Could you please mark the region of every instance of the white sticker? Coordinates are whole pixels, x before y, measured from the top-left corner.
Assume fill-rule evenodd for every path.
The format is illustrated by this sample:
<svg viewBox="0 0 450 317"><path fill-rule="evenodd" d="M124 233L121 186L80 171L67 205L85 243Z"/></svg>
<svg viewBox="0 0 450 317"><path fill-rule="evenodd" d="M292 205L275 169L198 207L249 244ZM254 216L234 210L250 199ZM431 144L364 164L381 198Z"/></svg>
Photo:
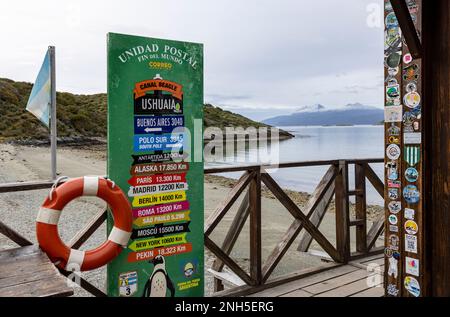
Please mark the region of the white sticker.
<svg viewBox="0 0 450 317"><path fill-rule="evenodd" d="M405 208L404 213L404 217L409 220L414 220L415 216L415 210L410 208Z"/></svg>
<svg viewBox="0 0 450 317"><path fill-rule="evenodd" d="M389 263L388 274L388 276L390 276L394 278L397 278L398 276L398 261L396 258L392 257L388 259Z"/></svg>
<svg viewBox="0 0 450 317"><path fill-rule="evenodd" d="M412 133L404 133L404 144L420 144L422 143L422 139L421 134L420 132L416 132Z"/></svg>
<svg viewBox="0 0 450 317"><path fill-rule="evenodd" d="M398 226L392 225L390 225L389 228L390 232L398 233L399 231L399 230Z"/></svg>
<svg viewBox="0 0 450 317"><path fill-rule="evenodd" d="M119 295L122 296L129 297L135 294L137 290L137 274L136 270L131 272L121 273L119 276Z"/></svg>
<svg viewBox="0 0 450 317"><path fill-rule="evenodd" d="M405 257L405 268L406 274L410 274L418 277L419 275L419 260L417 259L412 258L408 257Z"/></svg>
<svg viewBox="0 0 450 317"><path fill-rule="evenodd" d="M386 152L387 157L391 160L396 160L400 157L401 151L399 146L395 144L392 144L387 147Z"/></svg>
<svg viewBox="0 0 450 317"><path fill-rule="evenodd" d="M417 236L413 235L406 234L405 237L405 251L408 252L417 254Z"/></svg>
<svg viewBox="0 0 450 317"><path fill-rule="evenodd" d="M402 122L403 118L403 111L402 106L387 106L389 107L385 107L385 122L388 123L398 122Z"/></svg>
<svg viewBox="0 0 450 317"><path fill-rule="evenodd" d="M393 214L389 215L388 219L390 224L395 225L398 223L398 219L396 215L391 215Z"/></svg>

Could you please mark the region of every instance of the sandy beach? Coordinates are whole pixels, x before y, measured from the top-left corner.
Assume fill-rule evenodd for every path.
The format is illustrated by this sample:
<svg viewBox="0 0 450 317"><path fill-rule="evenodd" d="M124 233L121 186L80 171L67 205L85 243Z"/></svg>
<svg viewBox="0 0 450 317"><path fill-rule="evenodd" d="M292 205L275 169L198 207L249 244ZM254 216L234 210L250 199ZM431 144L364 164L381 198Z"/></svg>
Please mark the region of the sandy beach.
<svg viewBox="0 0 450 317"><path fill-rule="evenodd" d="M0 147L0 183L9 182L39 180L45 180L50 178L50 155L48 147L23 146L2 143ZM48 189L25 192L1 194L0 203L0 220L13 228L30 240L36 242L35 232L34 228L37 211L48 193ZM93 145L80 148L70 147L59 147L58 152L58 174L73 177L87 175L106 175L106 149L104 145ZM267 257L280 240L294 219L275 198L269 191L263 189L262 198L262 217L263 261ZM60 233L63 241L67 242L99 211L105 207L103 202L94 198L80 198L70 203L64 211L60 221ZM272 275L274 277L314 266L323 265L323 260L319 257L296 251L298 243L298 238ZM235 181L227 178L213 175L205 177L205 219L210 215L225 197L224 193L230 190ZM249 231L247 222L241 234L231 255L240 265L246 267L249 262ZM232 221L243 195L239 199L210 237L220 246ZM335 223L332 203L320 227L323 234L331 241L335 242ZM84 277L101 289L105 289L106 269L102 268L97 270L84 273ZM106 238L106 228L104 224L81 249L86 250L96 246ZM209 295L212 291L212 275L207 271L215 257L206 249L205 265L206 277L205 294ZM308 194L291 191L286 191L301 208L305 205L308 199ZM16 245L5 237L0 235L0 249L12 248ZM376 207L369 207L369 220L373 220L379 216L382 208ZM75 291L75 296L90 296L83 290L79 287ZM312 242L311 250L321 250L317 243Z"/></svg>

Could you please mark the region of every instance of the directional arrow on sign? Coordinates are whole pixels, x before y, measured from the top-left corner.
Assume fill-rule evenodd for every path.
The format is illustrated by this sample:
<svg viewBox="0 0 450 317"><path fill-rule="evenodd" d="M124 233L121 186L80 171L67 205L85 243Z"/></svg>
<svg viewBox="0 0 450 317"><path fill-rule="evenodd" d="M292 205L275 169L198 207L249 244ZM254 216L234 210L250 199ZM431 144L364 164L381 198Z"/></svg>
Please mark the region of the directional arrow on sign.
<svg viewBox="0 0 450 317"><path fill-rule="evenodd" d="M162 128L145 128L145 130L143 130L147 133L156 132L161 132L162 130Z"/></svg>

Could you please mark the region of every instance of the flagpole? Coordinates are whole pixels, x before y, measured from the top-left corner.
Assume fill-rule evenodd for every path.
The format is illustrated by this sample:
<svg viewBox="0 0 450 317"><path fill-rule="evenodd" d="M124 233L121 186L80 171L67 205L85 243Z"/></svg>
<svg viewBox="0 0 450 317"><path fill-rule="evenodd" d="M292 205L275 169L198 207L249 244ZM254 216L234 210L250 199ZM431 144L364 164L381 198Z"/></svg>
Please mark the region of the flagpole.
<svg viewBox="0 0 450 317"><path fill-rule="evenodd" d="M49 46L50 59L51 69L51 123L50 129L51 141L51 167L52 179L56 181L57 175L56 153L57 145L57 130L56 107L56 87L55 54L55 46Z"/></svg>

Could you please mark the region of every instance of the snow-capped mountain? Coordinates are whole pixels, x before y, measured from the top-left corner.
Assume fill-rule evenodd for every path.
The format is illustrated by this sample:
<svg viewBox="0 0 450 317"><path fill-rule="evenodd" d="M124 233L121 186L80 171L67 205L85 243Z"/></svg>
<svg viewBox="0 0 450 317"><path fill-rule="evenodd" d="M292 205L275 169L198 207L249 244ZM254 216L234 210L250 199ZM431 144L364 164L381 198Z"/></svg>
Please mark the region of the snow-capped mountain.
<svg viewBox="0 0 450 317"><path fill-rule="evenodd" d="M314 104L316 105L308 106L303 106L296 110L295 113L306 112L315 112L322 111L326 109L326 107L320 104Z"/></svg>
<svg viewBox="0 0 450 317"><path fill-rule="evenodd" d="M384 113L382 109L376 107L363 105L359 103L354 103L338 108L330 108L326 106L318 104L311 106L305 106L300 108L292 114L280 116L264 120L264 123L277 126L298 126L307 125L311 126L336 125L370 125L380 123L384 118Z"/></svg>

